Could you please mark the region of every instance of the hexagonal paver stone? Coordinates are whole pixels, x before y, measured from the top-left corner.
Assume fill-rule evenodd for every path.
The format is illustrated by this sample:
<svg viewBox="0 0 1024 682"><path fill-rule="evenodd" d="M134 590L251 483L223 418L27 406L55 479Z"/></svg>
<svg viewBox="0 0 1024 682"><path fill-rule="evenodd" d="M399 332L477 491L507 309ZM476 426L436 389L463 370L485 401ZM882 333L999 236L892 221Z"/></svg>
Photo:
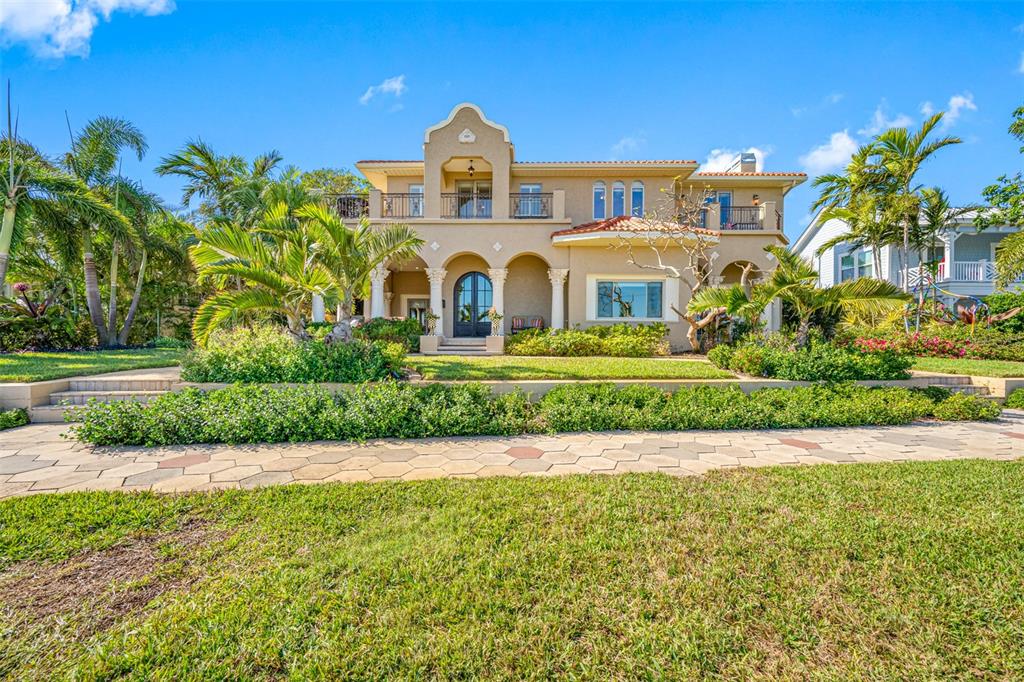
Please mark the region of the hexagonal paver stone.
<svg viewBox="0 0 1024 682"><path fill-rule="evenodd" d="M152 492L183 492L193 490L202 485L210 483L209 475L183 475L168 479L163 480L153 484L151 488Z"/></svg>
<svg viewBox="0 0 1024 682"><path fill-rule="evenodd" d="M506 465L489 465L483 467L476 472L476 477L509 476L521 476L521 471ZM530 461L528 460L517 460L520 461Z"/></svg>
<svg viewBox="0 0 1024 682"><path fill-rule="evenodd" d="M339 471L339 465L335 464L308 464L308 465L295 469L291 473L295 480L323 480ZM344 464L350 463L354 460L349 459ZM370 458L377 462L376 458Z"/></svg>
<svg viewBox="0 0 1024 682"><path fill-rule="evenodd" d="M477 460L456 460L445 463L441 468L448 473L453 475L460 474L468 474L475 473L485 466Z"/></svg>
<svg viewBox="0 0 1024 682"><path fill-rule="evenodd" d="M383 462L407 462L419 455L411 448L404 449L384 449L377 451L376 456Z"/></svg>
<svg viewBox="0 0 1024 682"><path fill-rule="evenodd" d="M573 464L582 456L578 453L570 450L558 452L545 452L541 457L542 460L549 462L555 465L562 465Z"/></svg>
<svg viewBox="0 0 1024 682"><path fill-rule="evenodd" d="M415 468L403 475L402 476L402 480L425 480L445 477L447 474L443 469L435 467L430 468Z"/></svg>
<svg viewBox="0 0 1024 682"><path fill-rule="evenodd" d="M291 472L287 471L265 471L241 480L239 484L241 488L253 488L265 486L281 484L291 482L293 479Z"/></svg>
<svg viewBox="0 0 1024 682"><path fill-rule="evenodd" d="M484 453L475 458L476 461L484 465L508 465L516 459L504 453Z"/></svg>
<svg viewBox="0 0 1024 682"><path fill-rule="evenodd" d="M354 482L369 481L374 477L365 469L358 469L356 470L347 470L341 471L327 478L326 481L337 482Z"/></svg>
<svg viewBox="0 0 1024 682"><path fill-rule="evenodd" d="M404 474L412 471L412 467L407 462L401 461L393 461L379 464L372 467L368 470L374 478L391 478L400 477Z"/></svg>
<svg viewBox="0 0 1024 682"><path fill-rule="evenodd" d="M582 467L576 464L553 464L545 473L553 475L560 475L583 474L590 473L589 470Z"/></svg>
<svg viewBox="0 0 1024 682"><path fill-rule="evenodd" d="M164 480L183 475L183 469L178 469L154 469L136 474L125 477L124 486L149 486Z"/></svg>
<svg viewBox="0 0 1024 682"><path fill-rule="evenodd" d="M345 470L364 470L382 462L377 456L356 456L337 464L336 469Z"/></svg>
<svg viewBox="0 0 1024 682"><path fill-rule="evenodd" d="M263 470L259 465L246 465L244 466L236 466L216 472L210 475L210 481L214 482L229 481L239 481L259 473Z"/></svg>
<svg viewBox="0 0 1024 682"><path fill-rule="evenodd" d="M408 462L413 468L438 468L449 461L448 458L438 454L432 454L428 455L419 455Z"/></svg>
<svg viewBox="0 0 1024 682"><path fill-rule="evenodd" d="M450 460L463 460L474 459L481 455L481 453L471 448L452 448L442 453Z"/></svg>
<svg viewBox="0 0 1024 682"><path fill-rule="evenodd" d="M28 455L16 455L0 459L0 474L16 474L52 466L54 462L53 460L45 461L37 461L34 456Z"/></svg>
<svg viewBox="0 0 1024 682"><path fill-rule="evenodd" d="M589 471L597 471L610 470L615 468L616 462L605 457L599 456L595 457L582 457L576 461L576 464Z"/></svg>
<svg viewBox="0 0 1024 682"><path fill-rule="evenodd" d="M648 444L643 442L641 443L631 443L624 446L624 450L641 455L648 455L659 454L661 447L658 445Z"/></svg>
<svg viewBox="0 0 1024 682"><path fill-rule="evenodd" d="M641 442L645 445L661 448L668 448L675 447L679 443L661 438L646 438Z"/></svg>
<svg viewBox="0 0 1024 682"><path fill-rule="evenodd" d="M620 461L616 466L615 471L620 472L629 472L652 473L658 471L658 467L653 464L641 461Z"/></svg>
<svg viewBox="0 0 1024 682"><path fill-rule="evenodd" d="M540 457L544 454L543 451L538 448L529 446L518 446L509 448L505 453L509 456L518 459L535 459Z"/></svg>
<svg viewBox="0 0 1024 682"><path fill-rule="evenodd" d="M353 456L353 450L333 450L316 454L307 457L310 463L337 463L345 460Z"/></svg>
<svg viewBox="0 0 1024 682"><path fill-rule="evenodd" d="M785 445L805 449L820 449L820 445L816 443L804 440L793 438L780 438L779 442Z"/></svg>
<svg viewBox="0 0 1024 682"><path fill-rule="evenodd" d="M534 473L546 471L553 465L551 463L540 459L518 459L509 465L513 468L523 473Z"/></svg>
<svg viewBox="0 0 1024 682"><path fill-rule="evenodd" d="M34 482L30 490L57 490L72 486L98 477L99 472L95 471L89 472L72 472L62 475L47 478Z"/></svg>
<svg viewBox="0 0 1024 682"><path fill-rule="evenodd" d="M299 458L289 457L276 460L263 464L262 468L264 472L289 472L311 463L305 458Z"/></svg>
<svg viewBox="0 0 1024 682"><path fill-rule="evenodd" d="M158 464L158 468L170 468L187 467L193 465L204 463L210 461L210 456L207 454L191 454L172 458L162 461Z"/></svg>

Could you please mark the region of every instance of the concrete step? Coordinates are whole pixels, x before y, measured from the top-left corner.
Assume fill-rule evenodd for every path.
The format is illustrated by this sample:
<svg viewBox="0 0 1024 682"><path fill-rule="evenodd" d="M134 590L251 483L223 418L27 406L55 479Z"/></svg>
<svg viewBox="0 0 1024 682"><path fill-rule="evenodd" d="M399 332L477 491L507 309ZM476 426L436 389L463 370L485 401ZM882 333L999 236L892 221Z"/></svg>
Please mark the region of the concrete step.
<svg viewBox="0 0 1024 682"><path fill-rule="evenodd" d="M64 416L66 411L72 408L68 406L43 405L29 408L28 412L31 423L63 423L66 421Z"/></svg>
<svg viewBox="0 0 1024 682"><path fill-rule="evenodd" d="M952 386L966 386L973 385L972 377L964 375L936 375L926 374L929 381L929 385L949 387Z"/></svg>
<svg viewBox="0 0 1024 682"><path fill-rule="evenodd" d="M71 380L69 386L69 392L93 392L168 391L172 389L174 381L167 379L128 379L106 378L85 378Z"/></svg>
<svg viewBox="0 0 1024 682"><path fill-rule="evenodd" d="M481 337L444 337L442 346L476 346L485 347L485 340Z"/></svg>
<svg viewBox="0 0 1024 682"><path fill-rule="evenodd" d="M140 402L146 402L168 392L163 390L141 391L137 390L129 391L116 391L100 390L86 391L80 390L78 391L65 391L51 393L49 397L50 405L56 406L68 404L75 405L84 405L94 398L98 402L115 402L129 400Z"/></svg>
<svg viewBox="0 0 1024 682"><path fill-rule="evenodd" d="M483 346L477 347L455 346L439 346L436 354L441 355L473 356L498 355L499 353L488 352Z"/></svg>
<svg viewBox="0 0 1024 682"><path fill-rule="evenodd" d="M928 385L931 387L943 388L955 392L984 397L988 397L990 393L988 386L976 386L969 382L967 383L960 383L946 384L932 383Z"/></svg>

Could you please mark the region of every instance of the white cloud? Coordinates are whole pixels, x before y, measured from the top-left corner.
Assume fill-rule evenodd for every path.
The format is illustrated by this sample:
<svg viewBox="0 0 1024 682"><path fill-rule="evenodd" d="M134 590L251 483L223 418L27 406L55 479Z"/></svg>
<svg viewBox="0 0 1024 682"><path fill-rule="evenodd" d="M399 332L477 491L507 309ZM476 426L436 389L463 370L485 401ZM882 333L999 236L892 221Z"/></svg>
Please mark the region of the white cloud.
<svg viewBox="0 0 1024 682"><path fill-rule="evenodd" d="M3 0L0 4L0 44L6 46L17 43L25 43L38 57L59 58L70 55L84 57L88 55L93 32L100 20L109 21L115 12L136 13L151 16L168 13L175 9L174 0Z"/></svg>
<svg viewBox="0 0 1024 682"><path fill-rule="evenodd" d="M644 132L639 132L623 137L610 147L610 151L612 160L617 160L628 154L632 154L646 146L647 142L646 136Z"/></svg>
<svg viewBox="0 0 1024 682"><path fill-rule="evenodd" d="M700 172L723 172L731 169L734 165L738 165L741 153L751 153L755 155L757 172L761 172L764 167L764 159L774 151L772 147L760 147L752 146L740 151L721 148L712 149L700 167Z"/></svg>
<svg viewBox="0 0 1024 682"><path fill-rule="evenodd" d="M921 104L920 109L921 114L926 117L932 116L935 112L933 103L930 101L926 101Z"/></svg>
<svg viewBox="0 0 1024 682"><path fill-rule="evenodd" d="M379 84L370 86L363 95L359 99L360 104L365 105L369 103L373 98L380 94L391 95L397 98L401 96L407 89L405 83L405 74L392 77L386 79Z"/></svg>
<svg viewBox="0 0 1024 682"><path fill-rule="evenodd" d="M948 105L948 109L943 119L942 128L948 128L955 124L964 110L977 111L977 107L970 92L963 92L965 93L953 95L949 100Z"/></svg>
<svg viewBox="0 0 1024 682"><path fill-rule="evenodd" d="M876 108L871 120L867 126L857 132L862 135L872 136L890 128L894 128L907 127L913 123L913 119L905 114L901 113L892 118L888 118L886 101L884 99Z"/></svg>
<svg viewBox="0 0 1024 682"><path fill-rule="evenodd" d="M814 147L806 154L800 157L799 161L810 174L817 175L840 168L846 165L858 147L857 143L849 134L847 130L834 132L827 143Z"/></svg>

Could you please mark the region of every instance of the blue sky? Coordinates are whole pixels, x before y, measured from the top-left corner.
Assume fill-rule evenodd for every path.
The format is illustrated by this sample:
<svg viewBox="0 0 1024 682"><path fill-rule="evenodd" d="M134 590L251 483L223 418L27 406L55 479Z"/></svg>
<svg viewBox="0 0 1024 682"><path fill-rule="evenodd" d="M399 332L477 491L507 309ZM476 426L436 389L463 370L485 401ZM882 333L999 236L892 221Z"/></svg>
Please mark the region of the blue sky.
<svg viewBox="0 0 1024 682"><path fill-rule="evenodd" d="M957 202L977 201L982 186L1022 166L1016 143L1005 133L1013 108L1024 104L1024 3L792 4L758 3L530 3L380 4L331 2L204 2L159 0L6 0L0 14L3 77L12 81L21 134L50 154L67 148L66 109L75 128L99 114L127 117L146 132L152 150L143 162L126 161L123 169L172 202L179 200L179 183L152 175L152 166L191 137L201 137L221 152L250 156L273 147L298 167L349 166L361 158L419 158L423 128L442 119L456 102L475 101L490 118L508 126L520 160L683 158L725 164L731 153L754 148L764 153L765 169L817 173L841 166L853 146L887 123L918 124L928 109L957 111L946 132L963 138L964 144L940 153L921 178L946 189ZM787 234L798 235L813 193L808 184L792 192L787 203Z"/></svg>

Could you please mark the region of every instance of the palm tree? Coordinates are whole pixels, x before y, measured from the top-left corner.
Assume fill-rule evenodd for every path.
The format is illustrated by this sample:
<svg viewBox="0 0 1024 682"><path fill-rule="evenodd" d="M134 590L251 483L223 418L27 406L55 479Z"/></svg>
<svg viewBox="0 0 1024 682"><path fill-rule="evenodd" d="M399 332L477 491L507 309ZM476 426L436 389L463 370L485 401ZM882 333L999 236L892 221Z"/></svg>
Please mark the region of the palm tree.
<svg viewBox="0 0 1024 682"><path fill-rule="evenodd" d="M964 216L977 210L976 206L953 207L946 193L938 187L930 187L920 191L921 204L920 217L916 229L909 236L910 247L918 252L919 267L929 269L933 278L937 276L937 263L929 262L927 258L928 250L936 247L942 235L948 230L961 224ZM924 303L924 287L919 287L918 308L916 315L916 326L919 330L922 310ZM953 267L953 263L946 263L947 272Z"/></svg>
<svg viewBox="0 0 1024 682"><path fill-rule="evenodd" d="M901 263L903 278L903 291L909 291L909 255L911 243L911 235L919 221L921 198L914 184L917 173L928 159L941 148L962 142L958 137L948 136L929 141L928 137L941 121L944 113L939 112L923 122L920 130L910 134L907 128L892 128L878 135L873 143L875 170L883 176L886 184L891 185L892 190L886 197L886 202L883 210L902 226Z"/></svg>
<svg viewBox="0 0 1024 682"><path fill-rule="evenodd" d="M364 296L373 271L388 264L396 264L416 256L424 243L409 226L402 224L371 225L365 216L353 227L347 226L333 210L320 203L309 203L297 210L296 215L305 222L316 245L315 257L332 278L333 290L339 301L337 320L328 340L347 341L350 337L354 301L357 296Z"/></svg>
<svg viewBox="0 0 1024 682"><path fill-rule="evenodd" d="M95 193L102 195L117 209L123 207L128 200L128 195L136 193L136 187L123 182L119 174L115 175L122 151L132 150L140 161L144 157L147 147L144 134L128 120L110 117L99 117L89 122L77 136L72 136L71 148L64 158L64 166ZM86 300L90 316L102 346L108 347L117 345L116 310L112 310L105 321L94 251L94 239L98 236L109 238L113 245L109 277L113 287L112 298L116 293L118 244L136 243L140 237L138 221L130 221L118 209L117 220L95 221L81 215L76 220L82 250ZM140 205L145 200L140 196L131 199Z"/></svg>
<svg viewBox="0 0 1024 682"><path fill-rule="evenodd" d="M1004 289L1012 282L1024 274L1024 231L1011 234L1006 237L998 244L995 255L996 277L996 284L998 288Z"/></svg>
<svg viewBox="0 0 1024 682"><path fill-rule="evenodd" d="M197 234L198 243L189 250L201 281L216 281L221 289L201 304L193 320L193 337L198 344L205 345L214 329L226 323L240 314L260 311L284 315L289 333L298 338L305 338L304 315L314 294L323 295L332 288L333 278L315 257L316 245L302 223L295 224L289 219L287 206L279 204L268 211L255 229L249 230L228 220L216 219ZM245 283L245 288L227 288L231 281Z"/></svg>
<svg viewBox="0 0 1024 682"><path fill-rule="evenodd" d="M695 294L688 304L688 310L694 314L718 310L750 320L756 320L772 300L779 299L789 304L797 318L795 346L801 348L807 345L813 316L817 313L856 312L876 313L897 307L909 300L909 296L887 281L865 278L853 280L822 288L817 286L818 274L811 264L797 255L777 245L770 245L764 249L776 258L778 265L765 282L756 285L748 292L738 285L728 288L718 287L702 289Z"/></svg>

